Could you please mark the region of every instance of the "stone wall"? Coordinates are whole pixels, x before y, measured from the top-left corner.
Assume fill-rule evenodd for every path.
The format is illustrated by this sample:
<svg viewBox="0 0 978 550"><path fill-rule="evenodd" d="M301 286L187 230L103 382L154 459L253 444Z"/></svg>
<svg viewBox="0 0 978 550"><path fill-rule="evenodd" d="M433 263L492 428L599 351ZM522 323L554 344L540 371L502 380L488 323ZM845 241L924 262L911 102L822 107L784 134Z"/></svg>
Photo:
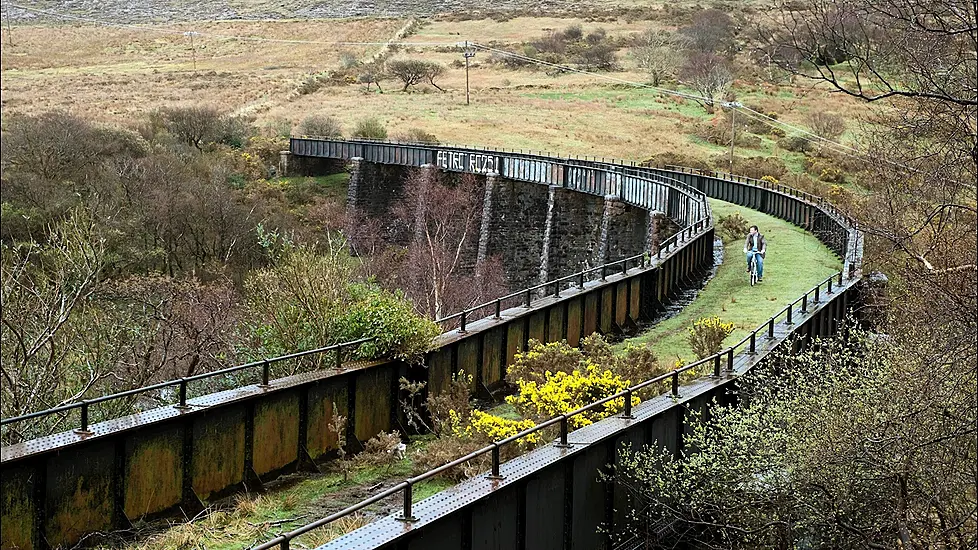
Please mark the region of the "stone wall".
<svg viewBox="0 0 978 550"><path fill-rule="evenodd" d="M540 260L543 255L544 239L549 193L548 186L516 182L500 178L495 178L491 219L488 225L489 232L487 251L489 256L500 255L511 289L516 290L537 284L540 271Z"/></svg>
<svg viewBox="0 0 978 550"><path fill-rule="evenodd" d="M552 220L553 225L550 240L550 264L549 271L551 278L566 276L582 269L601 265L598 255L600 247L601 224L604 207L602 200L598 197L563 189L557 189L555 199Z"/></svg>

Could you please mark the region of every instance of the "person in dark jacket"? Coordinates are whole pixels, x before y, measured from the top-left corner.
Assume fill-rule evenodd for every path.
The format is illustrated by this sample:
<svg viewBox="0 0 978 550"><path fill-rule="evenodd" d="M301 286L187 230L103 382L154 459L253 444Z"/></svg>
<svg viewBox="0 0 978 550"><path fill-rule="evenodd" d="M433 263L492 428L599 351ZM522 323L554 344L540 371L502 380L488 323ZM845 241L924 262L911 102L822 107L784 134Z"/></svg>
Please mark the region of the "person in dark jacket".
<svg viewBox="0 0 978 550"><path fill-rule="evenodd" d="M750 273L750 264L752 257L755 259L757 266L758 282L763 279L763 260L766 253L766 241L756 225L752 225L745 241L744 250L747 262L747 272Z"/></svg>

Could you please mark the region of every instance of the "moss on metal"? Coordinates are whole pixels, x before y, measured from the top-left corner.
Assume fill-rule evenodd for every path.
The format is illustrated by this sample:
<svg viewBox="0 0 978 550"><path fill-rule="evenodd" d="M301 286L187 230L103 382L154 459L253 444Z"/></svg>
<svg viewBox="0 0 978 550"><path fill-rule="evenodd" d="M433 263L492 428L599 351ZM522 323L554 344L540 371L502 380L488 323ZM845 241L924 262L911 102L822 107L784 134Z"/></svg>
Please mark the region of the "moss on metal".
<svg viewBox="0 0 978 550"><path fill-rule="evenodd" d="M126 461L123 480L124 503L123 508L125 515L132 520L168 509L180 503L183 493L183 469L184 449L183 442L184 432L182 426L171 426L166 428L141 432L137 432L125 441Z"/></svg>

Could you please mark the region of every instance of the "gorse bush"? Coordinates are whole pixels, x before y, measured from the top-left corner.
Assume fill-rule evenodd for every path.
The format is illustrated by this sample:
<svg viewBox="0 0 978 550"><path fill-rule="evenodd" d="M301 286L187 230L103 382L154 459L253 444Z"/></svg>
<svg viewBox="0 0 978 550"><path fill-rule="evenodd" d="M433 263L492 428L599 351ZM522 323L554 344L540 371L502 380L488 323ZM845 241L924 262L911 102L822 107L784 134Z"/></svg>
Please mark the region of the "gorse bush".
<svg viewBox="0 0 978 550"><path fill-rule="evenodd" d="M387 139L388 133L384 124L375 118L367 118L357 122L350 136L356 138L382 140Z"/></svg>
<svg viewBox="0 0 978 550"><path fill-rule="evenodd" d="M521 414L533 418L547 418L569 412L623 390L629 386L630 382L613 373L587 361L581 369L575 369L569 373L561 371L545 374L544 382L528 381L517 381L518 394L506 397L507 402L514 405ZM624 398L619 398L605 404L603 408L576 415L570 419L570 424L575 427L582 427L621 411L624 405ZM632 405L640 404L639 396L632 396Z"/></svg>
<svg viewBox="0 0 978 550"><path fill-rule="evenodd" d="M533 420L513 420L500 417L475 409L471 414L471 420L464 435L478 434L490 441L496 441L510 437L535 426ZM522 444L534 444L540 442L540 433L536 432L521 438L518 442Z"/></svg>
<svg viewBox="0 0 978 550"><path fill-rule="evenodd" d="M749 230L749 226L747 220L738 213L734 213L730 215L722 216L717 217L716 231L718 235L724 243L730 243L745 238Z"/></svg>
<svg viewBox="0 0 978 550"><path fill-rule="evenodd" d="M734 323L727 323L722 321L718 316L702 318L694 322L693 326L688 329L688 341L693 351L699 359L707 357L716 353L720 350L723 340L732 333L735 327Z"/></svg>

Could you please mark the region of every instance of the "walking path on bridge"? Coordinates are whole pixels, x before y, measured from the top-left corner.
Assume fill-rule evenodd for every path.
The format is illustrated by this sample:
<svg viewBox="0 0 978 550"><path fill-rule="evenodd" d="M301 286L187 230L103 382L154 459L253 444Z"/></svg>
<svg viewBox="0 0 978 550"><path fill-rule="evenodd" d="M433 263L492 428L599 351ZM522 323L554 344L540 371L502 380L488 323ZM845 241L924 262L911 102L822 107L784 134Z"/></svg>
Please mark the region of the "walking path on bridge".
<svg viewBox="0 0 978 550"><path fill-rule="evenodd" d="M768 252L764 267L764 281L755 287L750 287L746 276L743 249L743 237L725 244L722 264L716 274L698 294L694 300L674 316L658 323L648 330L619 344L619 350L628 344L650 343L660 361L672 363L679 359L687 363L696 359L687 342L687 329L699 318L718 315L723 321L735 323L735 330L725 341L725 346L738 341L759 325L781 310L786 304L843 267L841 261L810 233L783 220L748 208L717 200L711 199L710 204L716 219L738 213L751 225L758 225L767 242Z"/></svg>

